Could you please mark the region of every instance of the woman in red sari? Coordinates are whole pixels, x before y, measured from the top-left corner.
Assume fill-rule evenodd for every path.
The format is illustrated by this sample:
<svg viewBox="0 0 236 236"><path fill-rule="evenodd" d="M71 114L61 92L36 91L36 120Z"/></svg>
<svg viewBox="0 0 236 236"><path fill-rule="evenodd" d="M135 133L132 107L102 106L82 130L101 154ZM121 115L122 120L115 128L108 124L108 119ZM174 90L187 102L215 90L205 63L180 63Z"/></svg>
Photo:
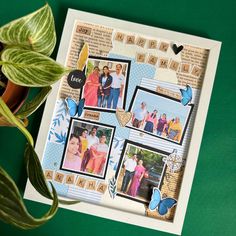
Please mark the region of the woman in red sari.
<svg viewBox="0 0 236 236"><path fill-rule="evenodd" d="M85 105L87 106L91 106L96 107L98 103L98 98L97 94L99 85L100 87L99 78L100 74L99 73L99 68L96 66L95 66L92 73L87 77L86 82L84 86L84 91Z"/></svg>
<svg viewBox="0 0 236 236"><path fill-rule="evenodd" d="M132 179L132 181L129 188L128 193L128 195L135 197L136 197L140 184L145 172L145 167L143 165L143 161L141 160L139 160L138 164L135 168L135 173Z"/></svg>

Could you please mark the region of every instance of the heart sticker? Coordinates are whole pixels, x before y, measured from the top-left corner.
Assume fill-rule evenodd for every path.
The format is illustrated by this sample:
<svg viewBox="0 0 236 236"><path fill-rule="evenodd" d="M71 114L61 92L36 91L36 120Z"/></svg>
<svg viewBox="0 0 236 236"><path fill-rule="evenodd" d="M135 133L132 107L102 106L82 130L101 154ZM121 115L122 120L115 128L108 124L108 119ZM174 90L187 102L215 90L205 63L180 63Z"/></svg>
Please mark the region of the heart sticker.
<svg viewBox="0 0 236 236"><path fill-rule="evenodd" d="M183 45L181 45L178 47L175 43L174 45L173 43L172 48L175 54L176 55L183 50L184 46L183 48Z"/></svg>
<svg viewBox="0 0 236 236"><path fill-rule="evenodd" d="M119 123L122 127L126 126L126 125L130 120L132 116L132 113L131 112L127 112L122 109L117 109L116 114L117 119Z"/></svg>

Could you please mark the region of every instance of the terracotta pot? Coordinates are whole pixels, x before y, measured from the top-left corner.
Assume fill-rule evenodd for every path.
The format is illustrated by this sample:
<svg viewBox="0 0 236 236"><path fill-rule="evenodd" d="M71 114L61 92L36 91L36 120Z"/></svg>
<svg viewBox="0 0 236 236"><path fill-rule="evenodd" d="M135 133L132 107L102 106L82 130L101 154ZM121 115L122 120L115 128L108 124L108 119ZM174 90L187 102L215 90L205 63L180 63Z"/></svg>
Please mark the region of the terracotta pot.
<svg viewBox="0 0 236 236"><path fill-rule="evenodd" d="M8 106L13 113L15 113L18 111L25 101L28 95L29 89L28 87L25 87L17 85L8 80L6 88L3 94L2 93L2 98L4 101ZM0 115L0 126L7 126L11 125L5 120L5 118Z"/></svg>

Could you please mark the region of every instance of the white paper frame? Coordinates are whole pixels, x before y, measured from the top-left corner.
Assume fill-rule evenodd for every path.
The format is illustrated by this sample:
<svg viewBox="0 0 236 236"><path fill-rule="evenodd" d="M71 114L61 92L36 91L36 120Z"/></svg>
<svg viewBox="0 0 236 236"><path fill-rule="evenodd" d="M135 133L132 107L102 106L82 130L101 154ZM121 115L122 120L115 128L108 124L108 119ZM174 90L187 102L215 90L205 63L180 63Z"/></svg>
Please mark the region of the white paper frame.
<svg viewBox="0 0 236 236"><path fill-rule="evenodd" d="M196 116L193 129L198 131L192 133L187 160L176 210L174 220L172 223L152 218L110 208L96 205L91 206L91 204L82 202L75 205L60 205L60 207L118 221L135 225L177 234L181 234L182 228L187 207L198 156L210 99L220 51L221 42L181 33L148 26L115 19L85 12L69 9L67 15L57 57L58 62L65 65L69 49L73 29L75 21L78 20L104 25L112 28L119 29L144 35L148 35L152 37L167 39L174 42L180 42L183 44L187 44L198 47L209 49L209 56L205 76L203 82ZM53 87L52 91L47 100L45 107L35 148L38 156L42 159L52 116L54 109L60 82L59 80ZM52 202L41 196L33 187L28 180L27 182L24 198L48 204Z"/></svg>

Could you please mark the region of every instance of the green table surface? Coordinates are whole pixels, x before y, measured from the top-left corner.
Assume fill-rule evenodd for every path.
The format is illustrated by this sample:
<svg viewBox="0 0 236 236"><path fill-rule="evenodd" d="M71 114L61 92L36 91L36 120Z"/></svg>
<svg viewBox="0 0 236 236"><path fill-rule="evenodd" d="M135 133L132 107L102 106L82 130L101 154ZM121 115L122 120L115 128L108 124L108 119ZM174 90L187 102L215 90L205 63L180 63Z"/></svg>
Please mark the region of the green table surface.
<svg viewBox="0 0 236 236"><path fill-rule="evenodd" d="M135 0L99 0L95 1L83 0L48 0L54 13L58 39L53 56L55 58L66 15L67 9L72 8L135 22L209 38L223 42L205 129L190 198L183 228L182 235L187 236L191 235L202 236L214 235L229 236L236 236L236 134L236 120L236 112L236 66L236 1L232 0L219 1L205 0L192 1L188 0L170 1L151 0L147 1ZM52 220L41 227L30 231L23 231L0 222L0 235L81 235L130 235L158 235L162 236L169 234L93 216L63 209L60 209ZM14 128L0 127L0 163L14 179L23 193L26 182L26 175L23 160L23 156L26 140L19 131ZM0 4L0 25L31 12L44 5L45 1L41 0L2 0ZM29 129L36 139L41 119L43 107L30 117ZM26 200L26 204L33 216L40 216L48 210L49 206Z"/></svg>

